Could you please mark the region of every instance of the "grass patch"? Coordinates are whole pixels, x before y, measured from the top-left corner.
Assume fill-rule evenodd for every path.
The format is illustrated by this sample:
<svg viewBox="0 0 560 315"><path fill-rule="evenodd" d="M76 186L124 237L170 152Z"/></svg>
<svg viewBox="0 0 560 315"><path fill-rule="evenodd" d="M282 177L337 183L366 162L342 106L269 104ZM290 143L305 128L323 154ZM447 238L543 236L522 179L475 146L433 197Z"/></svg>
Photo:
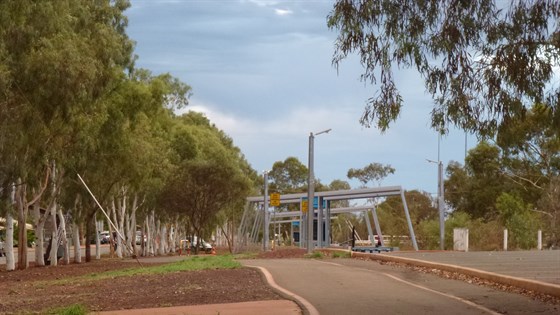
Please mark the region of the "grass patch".
<svg viewBox="0 0 560 315"><path fill-rule="evenodd" d="M324 254L322 252L316 251L315 252L308 254L307 254L304 256L305 258L320 259L324 258Z"/></svg>
<svg viewBox="0 0 560 315"><path fill-rule="evenodd" d="M45 314L52 315L83 315L88 314L88 309L83 305L79 304L75 304L65 307L61 307L50 309L45 312Z"/></svg>
<svg viewBox="0 0 560 315"><path fill-rule="evenodd" d="M332 253L332 257L335 258L351 258L351 256L350 252L334 251Z"/></svg>
<svg viewBox="0 0 560 315"><path fill-rule="evenodd" d="M235 259L254 259L258 257L259 253L260 252L244 252L246 253L241 253L234 255Z"/></svg>
<svg viewBox="0 0 560 315"><path fill-rule="evenodd" d="M232 269L241 267L241 264L233 259L233 256L229 255L222 255L218 256L205 256L203 257L195 256L191 258L176 262L163 265L142 267L129 268L120 270L109 271L101 273L94 273L78 277L68 278L51 281L47 281L46 284L55 285L60 285L72 282L83 281L92 281L142 275L153 275L177 272L188 271L214 269ZM43 285L46 283L38 283L38 285Z"/></svg>

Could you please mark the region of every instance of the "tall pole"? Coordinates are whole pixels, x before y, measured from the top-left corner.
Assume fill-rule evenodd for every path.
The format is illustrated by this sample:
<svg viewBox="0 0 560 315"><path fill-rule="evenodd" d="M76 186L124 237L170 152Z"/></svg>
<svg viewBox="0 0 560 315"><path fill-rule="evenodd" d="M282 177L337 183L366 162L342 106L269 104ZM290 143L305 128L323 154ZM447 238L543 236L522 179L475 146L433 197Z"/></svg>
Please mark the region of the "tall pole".
<svg viewBox="0 0 560 315"><path fill-rule="evenodd" d="M314 135L311 131L309 138L308 166L308 192L307 227L307 253L312 253L313 249L313 229L314 209L313 205L314 199L314 140Z"/></svg>
<svg viewBox="0 0 560 315"><path fill-rule="evenodd" d="M266 170L264 173L264 203L263 207L264 211L264 223L263 244L263 250L268 252L269 248L269 218L268 203L269 205L268 196L268 173Z"/></svg>
<svg viewBox="0 0 560 315"><path fill-rule="evenodd" d="M445 245L444 240L445 236L445 232L444 209L444 193L443 170L443 163L439 160L438 167L438 205L440 224L440 249L443 250L445 249Z"/></svg>
<svg viewBox="0 0 560 315"><path fill-rule="evenodd" d="M314 137L321 134L330 132L331 128L317 133L314 135L311 131L309 138L308 171L309 169L308 180L308 199L307 222L307 253L312 253L314 248L313 243L313 232L314 210L314 171Z"/></svg>

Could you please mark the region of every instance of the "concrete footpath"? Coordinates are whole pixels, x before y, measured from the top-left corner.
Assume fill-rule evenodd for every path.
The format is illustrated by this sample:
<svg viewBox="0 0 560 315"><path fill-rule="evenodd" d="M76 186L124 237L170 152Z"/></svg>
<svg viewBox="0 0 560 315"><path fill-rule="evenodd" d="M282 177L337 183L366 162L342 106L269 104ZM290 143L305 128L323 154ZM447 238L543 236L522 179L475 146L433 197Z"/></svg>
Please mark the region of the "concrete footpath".
<svg viewBox="0 0 560 315"><path fill-rule="evenodd" d="M417 251L408 251L377 254L352 253L353 257L362 257L375 260L396 262L454 272L477 277L498 283L517 287L554 296L560 298L560 250L552 250L538 251L533 251L489 252Z"/></svg>
<svg viewBox="0 0 560 315"><path fill-rule="evenodd" d="M549 304L515 292L511 290L501 290L474 284L470 281L451 280L430 273L403 268L398 268L390 264L381 264L361 259L256 259L242 261L243 265L255 266L267 270L279 285L293 292L292 297L299 300L308 314L371 314L375 312L401 314L558 314L560 305ZM500 282L516 280L530 282L533 286L534 291L541 292L550 288L559 290L560 286L552 283L514 277L489 271L478 270L460 265L475 262L501 267L503 271L528 268L536 268L537 265L515 263L518 258L506 253L472 253L443 252L439 253L425 252L401 252L394 254L364 254L353 253L353 256L376 260L393 261L441 269L451 269L457 272L480 272L494 277L493 281ZM556 257L559 252L547 253L527 252L519 253L521 257L537 255L541 261L540 268L551 271L548 277L553 282L560 271ZM533 276L541 271L532 271L524 274Z"/></svg>
<svg viewBox="0 0 560 315"><path fill-rule="evenodd" d="M441 264L446 264L475 269L507 276L547 283L560 285L560 250L550 250L538 251L499 251L485 252L425 252L421 251L417 252L393 252L385 254L386 256L413 259Z"/></svg>

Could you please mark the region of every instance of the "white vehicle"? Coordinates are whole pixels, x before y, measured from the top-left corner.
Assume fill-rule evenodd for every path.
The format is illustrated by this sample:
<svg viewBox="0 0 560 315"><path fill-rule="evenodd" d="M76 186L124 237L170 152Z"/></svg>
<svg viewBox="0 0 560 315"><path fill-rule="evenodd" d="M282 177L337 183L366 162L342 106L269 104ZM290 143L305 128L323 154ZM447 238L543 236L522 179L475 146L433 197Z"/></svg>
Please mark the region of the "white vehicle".
<svg viewBox="0 0 560 315"><path fill-rule="evenodd" d="M202 238L200 244L198 244L198 239L195 235L194 240L192 243L192 247L193 249L197 247L198 245L198 249L203 251L208 254L212 252L213 246L209 243L205 241Z"/></svg>

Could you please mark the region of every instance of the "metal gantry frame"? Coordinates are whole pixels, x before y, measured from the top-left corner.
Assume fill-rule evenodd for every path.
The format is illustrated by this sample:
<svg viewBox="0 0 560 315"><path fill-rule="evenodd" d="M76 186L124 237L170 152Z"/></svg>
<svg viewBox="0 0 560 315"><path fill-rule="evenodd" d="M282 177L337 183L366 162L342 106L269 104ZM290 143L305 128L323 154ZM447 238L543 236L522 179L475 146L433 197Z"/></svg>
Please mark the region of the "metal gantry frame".
<svg viewBox="0 0 560 315"><path fill-rule="evenodd" d="M384 187L315 192L315 196L318 200L318 209L314 209L318 219L317 230L317 248L330 244L330 219L332 214L365 211L369 234L373 241L373 234L369 220L368 210L372 212L377 233L380 234L380 226L375 207L370 205L330 209L330 202L340 200L365 199L400 195L403 204L403 208L407 222L412 243L414 249L418 251L418 247L407 204L404 195L404 191L401 186L389 186ZM306 231L301 231L305 224L304 214L301 210L297 211L276 212L274 221L262 220L268 216L268 196L247 197L246 205L238 232L235 251L238 252L250 243L256 244L264 240L259 236L261 231L263 236L268 235L270 223L293 222L300 221L300 244L306 244ZM307 193L297 193L280 195L280 204L301 204L302 198L307 197ZM323 209L323 201L326 201L327 208ZM326 222L324 232L322 226L322 222ZM263 248L267 249L269 247L263 243ZM269 225L263 222L269 221ZM382 235L380 239L383 245Z"/></svg>

